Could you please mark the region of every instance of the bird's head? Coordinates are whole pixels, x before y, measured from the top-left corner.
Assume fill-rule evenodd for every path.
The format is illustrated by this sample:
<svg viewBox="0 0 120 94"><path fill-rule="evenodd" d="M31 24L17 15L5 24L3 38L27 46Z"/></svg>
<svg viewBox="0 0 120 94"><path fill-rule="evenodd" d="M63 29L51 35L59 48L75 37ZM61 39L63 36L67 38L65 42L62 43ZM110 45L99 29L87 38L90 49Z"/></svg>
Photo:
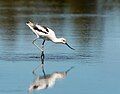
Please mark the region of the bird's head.
<svg viewBox="0 0 120 94"><path fill-rule="evenodd" d="M60 38L60 42L63 44L67 43L67 40L64 38Z"/></svg>
<svg viewBox="0 0 120 94"><path fill-rule="evenodd" d="M64 38L60 38L60 42L63 44L65 44L70 48L73 50L76 50L73 48L68 44L66 39Z"/></svg>

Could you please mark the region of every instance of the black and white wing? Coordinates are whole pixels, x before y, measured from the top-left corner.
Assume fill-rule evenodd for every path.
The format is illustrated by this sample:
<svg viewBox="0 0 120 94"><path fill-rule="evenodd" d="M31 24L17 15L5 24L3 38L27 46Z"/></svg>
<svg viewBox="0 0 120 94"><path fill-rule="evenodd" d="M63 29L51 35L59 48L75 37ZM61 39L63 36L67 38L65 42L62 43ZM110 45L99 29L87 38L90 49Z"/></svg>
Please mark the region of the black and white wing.
<svg viewBox="0 0 120 94"><path fill-rule="evenodd" d="M33 29L38 32L45 34L48 34L49 33L48 29L44 26L41 26L37 24L35 25L34 25Z"/></svg>

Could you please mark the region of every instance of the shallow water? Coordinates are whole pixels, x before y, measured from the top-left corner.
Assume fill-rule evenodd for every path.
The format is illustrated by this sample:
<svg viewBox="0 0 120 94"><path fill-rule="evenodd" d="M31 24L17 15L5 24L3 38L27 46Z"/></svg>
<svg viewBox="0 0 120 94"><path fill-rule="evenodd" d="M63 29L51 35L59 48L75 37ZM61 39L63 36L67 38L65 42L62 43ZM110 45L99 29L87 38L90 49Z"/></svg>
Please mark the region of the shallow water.
<svg viewBox="0 0 120 94"><path fill-rule="evenodd" d="M28 94L28 90L29 86L33 81L36 77L32 74L32 70L40 63L40 51L31 43L35 36L29 28L24 24L29 20L47 26L54 30L58 37L65 37L70 45L76 49L75 51L71 50L67 46L60 44L58 45L51 42L46 42L45 49L45 70L47 74L50 74L57 71L64 71L73 66L75 67L72 69L65 79L56 82L55 86L53 88L32 92L36 94L42 93L49 94L63 93L70 94L78 93L81 94L120 94L120 80L119 82L120 77L119 73L120 69L120 34L120 0L106 0L108 1L100 0L94 0L90 1L76 0L72 1L72 0L61 1L53 0L52 1L46 0L35 0L37 1L32 0L28 1L29 0L19 0L21 1L13 0L4 0L0 2L0 94ZM42 71L38 70L36 74L43 75ZM40 45L43 40L39 40L36 42Z"/></svg>

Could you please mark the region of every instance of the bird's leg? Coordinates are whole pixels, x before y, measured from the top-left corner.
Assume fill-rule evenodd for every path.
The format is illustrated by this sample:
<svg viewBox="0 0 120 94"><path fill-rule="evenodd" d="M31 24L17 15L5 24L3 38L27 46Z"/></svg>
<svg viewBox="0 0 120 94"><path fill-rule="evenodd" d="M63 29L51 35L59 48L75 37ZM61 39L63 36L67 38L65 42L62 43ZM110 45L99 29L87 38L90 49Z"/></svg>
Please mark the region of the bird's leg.
<svg viewBox="0 0 120 94"><path fill-rule="evenodd" d="M36 70L41 66L39 64L33 71L32 73L36 76L38 75L36 74L35 71ZM44 77L45 78L46 78L46 74L45 71L44 66L42 66L42 70Z"/></svg>
<svg viewBox="0 0 120 94"><path fill-rule="evenodd" d="M42 44L42 50L43 48L41 55L41 63L42 61L41 66L43 69L44 65L44 57L45 59L44 51L44 47L45 39Z"/></svg>
<svg viewBox="0 0 120 94"><path fill-rule="evenodd" d="M43 49L38 46L35 42L35 41L40 38L35 38L32 42L39 50L43 51Z"/></svg>
<svg viewBox="0 0 120 94"><path fill-rule="evenodd" d="M42 51L44 51L44 46L45 40L43 40L42 45L41 49L42 47Z"/></svg>
<svg viewBox="0 0 120 94"><path fill-rule="evenodd" d="M36 71L40 66L39 64L37 67L33 69L32 73L36 76L35 70Z"/></svg>
<svg viewBox="0 0 120 94"><path fill-rule="evenodd" d="M44 69L44 65L42 68L42 73L43 71L44 78L46 78L46 74Z"/></svg>
<svg viewBox="0 0 120 94"><path fill-rule="evenodd" d="M44 57L45 59L44 51L42 51L41 56L41 60L42 64L41 62L41 68L45 67L44 66Z"/></svg>
<svg viewBox="0 0 120 94"><path fill-rule="evenodd" d="M41 52L42 50L41 57L41 62L43 62L34 69L33 68L33 72L31 72L35 75L36 75L35 72L39 67L41 67L43 71L44 67L44 57L45 59L44 51L44 47L45 39L42 44ZM34 42L38 39L37 38L32 41ZM43 72L44 74L46 73L44 72ZM39 48L38 45L37 47Z"/></svg>
<svg viewBox="0 0 120 94"><path fill-rule="evenodd" d="M42 49L40 48L39 48L37 44L36 45L35 41L40 38L36 38L31 42L40 50ZM37 67L33 69L32 73L36 76L35 71L36 70L37 70L40 65L38 66Z"/></svg>
<svg viewBox="0 0 120 94"><path fill-rule="evenodd" d="M39 65L34 69L33 69L32 73L35 75L36 75L35 72L39 67L41 67L45 77L44 66L44 60L45 56L44 55L44 51L42 51L41 56L41 62L43 62Z"/></svg>
<svg viewBox="0 0 120 94"><path fill-rule="evenodd" d="M41 61L42 63L38 65L35 69L34 68L32 72L35 76L36 75L35 72L39 67L41 67L43 71L44 67L44 52L42 51L41 57Z"/></svg>

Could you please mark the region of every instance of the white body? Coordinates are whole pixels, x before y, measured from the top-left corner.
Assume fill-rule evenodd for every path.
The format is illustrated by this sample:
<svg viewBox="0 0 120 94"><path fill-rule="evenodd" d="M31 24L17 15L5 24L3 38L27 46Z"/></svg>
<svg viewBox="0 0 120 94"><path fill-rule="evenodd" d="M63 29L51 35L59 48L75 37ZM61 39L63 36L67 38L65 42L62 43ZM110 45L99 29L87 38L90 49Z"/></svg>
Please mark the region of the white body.
<svg viewBox="0 0 120 94"><path fill-rule="evenodd" d="M26 23L35 34L36 34L37 38L33 40L33 42L35 45L34 41L39 38L43 38L45 40L49 40L55 43L60 43L65 44L70 48L73 50L76 50L74 48L70 47L67 43L66 39L64 38L57 38L53 30L47 27L36 24L33 23L29 21L29 22Z"/></svg>
<svg viewBox="0 0 120 94"><path fill-rule="evenodd" d="M45 76L42 77L38 76L36 80L31 84L29 88L29 92L32 92L34 90L39 90L46 89L53 86L54 85L56 80L58 79L62 79L62 78L66 77L67 73L65 72L56 72L49 75L47 75L44 77Z"/></svg>
<svg viewBox="0 0 120 94"><path fill-rule="evenodd" d="M53 30L47 27L44 28L45 27L37 24L33 24L32 22L26 23L30 28L36 34L37 38L42 38L46 40L51 40L52 42L54 42L54 43L63 43L63 44L66 43L66 39L63 38L57 38ZM33 28L36 27L37 28L37 30ZM47 29L48 31L45 30ZM41 30L41 31L38 31ZM47 28L45 29L45 28ZM42 32L41 32L42 31Z"/></svg>

